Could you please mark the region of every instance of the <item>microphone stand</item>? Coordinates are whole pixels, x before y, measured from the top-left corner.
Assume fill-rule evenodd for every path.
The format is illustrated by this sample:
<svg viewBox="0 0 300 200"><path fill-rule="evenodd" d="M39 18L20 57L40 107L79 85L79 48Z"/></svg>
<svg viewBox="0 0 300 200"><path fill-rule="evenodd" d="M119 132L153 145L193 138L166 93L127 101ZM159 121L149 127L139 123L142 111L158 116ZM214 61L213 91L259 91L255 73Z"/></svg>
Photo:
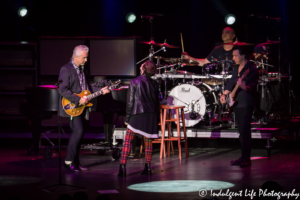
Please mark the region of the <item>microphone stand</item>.
<svg viewBox="0 0 300 200"><path fill-rule="evenodd" d="M164 79L165 87L165 91L164 98L167 99L167 75L166 68L175 66L176 64L172 65L169 65L157 68L157 69L161 70L160 69L164 68L165 70L165 81Z"/></svg>
<svg viewBox="0 0 300 200"><path fill-rule="evenodd" d="M164 45L162 48L155 52L152 52L150 51L149 55L138 62L135 64L139 64L145 60L149 58L151 60L154 55L163 50L165 53L166 51L166 49Z"/></svg>
<svg viewBox="0 0 300 200"><path fill-rule="evenodd" d="M72 187L72 188L76 188L78 189L74 191L86 191L86 189L85 187L70 185L62 183L61 172L61 131L60 133L61 128L60 115L59 116L61 101L61 95L59 92L58 106L59 104L58 119L58 145L59 163L59 176L58 183L53 185L45 186L43 190L52 194L53 194L55 190L61 186ZM57 89L59 88L59 84L63 81L59 80L55 85L57 85L58 88ZM65 191L61 192L56 192L59 193L65 193ZM74 192L73 190L72 192ZM50 189L51 188L53 189Z"/></svg>

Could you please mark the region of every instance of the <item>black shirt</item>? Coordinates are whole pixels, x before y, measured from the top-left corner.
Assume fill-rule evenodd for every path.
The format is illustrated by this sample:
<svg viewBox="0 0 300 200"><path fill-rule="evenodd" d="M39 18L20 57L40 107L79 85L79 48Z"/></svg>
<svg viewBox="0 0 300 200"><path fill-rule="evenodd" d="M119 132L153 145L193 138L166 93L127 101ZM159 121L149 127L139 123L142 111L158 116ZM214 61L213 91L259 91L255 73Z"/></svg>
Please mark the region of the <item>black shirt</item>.
<svg viewBox="0 0 300 200"><path fill-rule="evenodd" d="M246 91L240 88L237 90L235 99L237 102L236 108L246 107L250 106L254 106L254 95L255 93L258 80L258 71L255 65L248 61L243 68L240 73L240 76L238 76L238 70L239 66L237 65L236 64L233 70L232 76L227 83L226 87L225 85L225 90L227 90L232 91L238 80L244 73L247 69L249 69L249 73L248 74L243 81L245 82L246 86L249 86L248 90Z"/></svg>
<svg viewBox="0 0 300 200"><path fill-rule="evenodd" d="M209 62L214 62L216 58L217 61L225 60L227 60L229 61L225 63L225 71L232 71L234 63L233 60L233 50L226 51L223 46L224 45L219 45L221 46L216 46L207 57L207 60L211 61Z"/></svg>

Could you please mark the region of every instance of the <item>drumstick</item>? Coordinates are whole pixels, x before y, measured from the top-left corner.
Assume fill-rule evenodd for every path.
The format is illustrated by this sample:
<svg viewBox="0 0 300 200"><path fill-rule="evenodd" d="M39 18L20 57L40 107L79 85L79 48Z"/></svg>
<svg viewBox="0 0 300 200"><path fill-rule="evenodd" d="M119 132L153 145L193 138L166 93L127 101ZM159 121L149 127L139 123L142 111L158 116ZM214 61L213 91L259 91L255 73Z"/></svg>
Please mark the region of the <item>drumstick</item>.
<svg viewBox="0 0 300 200"><path fill-rule="evenodd" d="M180 33L181 37L181 42L182 48L182 52L184 52L184 47L183 42L182 33Z"/></svg>

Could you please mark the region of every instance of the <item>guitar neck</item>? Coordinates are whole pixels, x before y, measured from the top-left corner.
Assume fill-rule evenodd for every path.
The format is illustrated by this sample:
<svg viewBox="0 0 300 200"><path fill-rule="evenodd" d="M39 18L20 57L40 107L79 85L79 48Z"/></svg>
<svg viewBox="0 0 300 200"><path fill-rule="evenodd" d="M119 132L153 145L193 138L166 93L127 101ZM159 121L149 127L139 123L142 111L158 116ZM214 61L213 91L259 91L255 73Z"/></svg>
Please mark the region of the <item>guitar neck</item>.
<svg viewBox="0 0 300 200"><path fill-rule="evenodd" d="M237 90L238 90L239 86L237 83L236 85L231 93L231 97L234 98ZM241 79L243 81L245 77L246 77L249 72L249 69L247 69L242 76Z"/></svg>
<svg viewBox="0 0 300 200"><path fill-rule="evenodd" d="M90 100L103 94L104 93L100 90L101 91L98 91L94 93L87 96L88 100ZM115 88L115 86L110 86L106 89L111 90Z"/></svg>
<svg viewBox="0 0 300 200"><path fill-rule="evenodd" d="M239 86L237 83L231 93L232 98L234 98L237 90L238 90Z"/></svg>

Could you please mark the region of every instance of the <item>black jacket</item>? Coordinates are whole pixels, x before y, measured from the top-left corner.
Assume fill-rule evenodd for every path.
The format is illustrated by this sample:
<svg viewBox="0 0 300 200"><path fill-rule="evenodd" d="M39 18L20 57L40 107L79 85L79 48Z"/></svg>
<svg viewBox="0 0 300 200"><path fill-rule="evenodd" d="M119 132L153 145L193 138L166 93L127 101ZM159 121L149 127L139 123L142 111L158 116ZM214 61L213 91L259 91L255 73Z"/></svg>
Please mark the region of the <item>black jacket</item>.
<svg viewBox="0 0 300 200"><path fill-rule="evenodd" d="M61 96L64 97L73 103L77 106L78 106L80 99L81 98L74 94L75 93L80 94L82 91L80 84L79 78L76 70L72 64L73 63L69 62L60 69L59 79L57 79L63 81L59 84L59 88L58 90ZM101 90L100 89L102 88L98 87L94 87L93 85L88 84L86 79L85 78L88 89L91 93ZM61 105L62 104L59 104L60 108L58 112L60 116L65 117L70 117L70 116L66 114ZM88 112L87 108L85 112Z"/></svg>
<svg viewBox="0 0 300 200"><path fill-rule="evenodd" d="M142 113L159 113L159 102L158 83L154 80L150 78L143 75L131 80L129 88L127 94L126 117L125 122L129 123L130 116Z"/></svg>
<svg viewBox="0 0 300 200"><path fill-rule="evenodd" d="M237 90L235 99L237 102L236 108L241 107L255 106L254 105L255 101L254 100L254 96L255 94L259 76L258 75L258 71L255 65L249 61L248 60L244 67L241 71L239 77L238 74L238 70L239 66L235 66L234 70L233 71L232 76L228 81L225 87L225 91L226 90L232 91L238 80L245 72L248 68L249 69L249 73L248 74L243 81L245 82L246 86L250 86L248 91L246 91L240 88Z"/></svg>

